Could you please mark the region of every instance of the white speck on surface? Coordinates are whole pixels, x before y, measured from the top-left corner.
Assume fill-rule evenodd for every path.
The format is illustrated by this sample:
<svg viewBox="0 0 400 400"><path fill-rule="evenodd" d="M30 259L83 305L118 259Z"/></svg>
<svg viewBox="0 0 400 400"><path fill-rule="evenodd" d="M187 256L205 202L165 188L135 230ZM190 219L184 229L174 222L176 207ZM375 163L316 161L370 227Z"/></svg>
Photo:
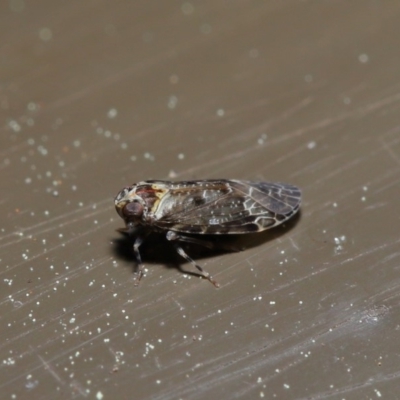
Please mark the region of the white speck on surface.
<svg viewBox="0 0 400 400"><path fill-rule="evenodd" d="M222 109L218 109L216 113L218 117L219 116L221 117L225 115L225 111Z"/></svg>
<svg viewBox="0 0 400 400"><path fill-rule="evenodd" d="M155 159L154 155L150 154L152 153L146 152L144 154L144 158L151 161L154 161Z"/></svg>
<svg viewBox="0 0 400 400"><path fill-rule="evenodd" d="M25 8L25 1L23 0L10 0L9 3L9 7L11 11L16 12L22 12Z"/></svg>
<svg viewBox="0 0 400 400"><path fill-rule="evenodd" d="M343 102L346 106L347 105L351 104L351 98L347 96L343 98Z"/></svg>
<svg viewBox="0 0 400 400"><path fill-rule="evenodd" d="M49 153L48 151L44 146L40 145L37 148L38 152L43 156L47 156L48 152Z"/></svg>
<svg viewBox="0 0 400 400"><path fill-rule="evenodd" d="M249 57L252 58L258 58L260 54L259 50L255 48L254 48L250 50L249 53Z"/></svg>
<svg viewBox="0 0 400 400"><path fill-rule="evenodd" d="M178 100L177 96L173 95L171 95L168 100L168 101L167 105L169 109L175 109L177 105L178 101Z"/></svg>
<svg viewBox="0 0 400 400"><path fill-rule="evenodd" d="M174 74L170 76L169 80L171 84L177 84L179 81L179 76L175 74Z"/></svg>
<svg viewBox="0 0 400 400"><path fill-rule="evenodd" d="M181 5L181 9L184 15L189 15L193 14L194 10L195 10L193 4L189 2L186 2Z"/></svg>
<svg viewBox="0 0 400 400"><path fill-rule="evenodd" d="M100 391L99 390L96 394L96 399L98 400L102 400L103 398L104 397L102 392Z"/></svg>
<svg viewBox="0 0 400 400"><path fill-rule="evenodd" d="M307 83L311 83L313 80L313 75L309 74L307 74L306 76L305 74L304 81Z"/></svg>
<svg viewBox="0 0 400 400"><path fill-rule="evenodd" d="M51 29L47 28L41 28L39 32L39 38L43 41L50 41L53 37L53 35Z"/></svg>
<svg viewBox="0 0 400 400"><path fill-rule="evenodd" d="M107 113L107 117L111 119L115 118L118 114L118 113L117 109L113 108L111 108Z"/></svg>
<svg viewBox="0 0 400 400"><path fill-rule="evenodd" d="M267 138L267 134L263 133L257 141L257 142L259 145L263 145L265 142Z"/></svg>
<svg viewBox="0 0 400 400"><path fill-rule="evenodd" d="M11 366L15 365L15 359L11 357L8 358L3 360L1 364L4 366Z"/></svg>
<svg viewBox="0 0 400 400"><path fill-rule="evenodd" d="M204 34L208 34L211 33L212 29L211 25L207 23L203 23L205 24L202 24L200 28L200 32Z"/></svg>
<svg viewBox="0 0 400 400"><path fill-rule="evenodd" d="M155 35L154 32L148 31L146 32L144 32L142 36L143 42L148 43L154 40Z"/></svg>
<svg viewBox="0 0 400 400"><path fill-rule="evenodd" d="M20 132L21 130L21 125L16 121L14 120L12 120L8 122L9 127L15 132Z"/></svg>
<svg viewBox="0 0 400 400"><path fill-rule="evenodd" d="M37 103L33 102L29 102L27 105L27 109L28 111L33 112L38 111L39 107Z"/></svg>
<svg viewBox="0 0 400 400"><path fill-rule="evenodd" d="M364 54L360 54L358 58L361 63L367 63L369 60L369 56L367 54L363 53Z"/></svg>
<svg viewBox="0 0 400 400"><path fill-rule="evenodd" d="M310 149L310 150L315 148L316 147L316 143L315 141L311 141L307 144L307 148Z"/></svg>

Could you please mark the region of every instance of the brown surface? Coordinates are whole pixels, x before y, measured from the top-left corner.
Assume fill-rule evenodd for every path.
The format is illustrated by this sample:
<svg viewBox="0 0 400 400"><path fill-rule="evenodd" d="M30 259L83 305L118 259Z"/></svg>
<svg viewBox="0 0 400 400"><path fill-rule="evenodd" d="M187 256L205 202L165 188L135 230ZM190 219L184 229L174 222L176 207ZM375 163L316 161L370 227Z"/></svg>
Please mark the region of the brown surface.
<svg viewBox="0 0 400 400"><path fill-rule="evenodd" d="M399 333L400 329L399 175L400 169L400 4L395 1L234 1L170 2L153 1L21 2L9 0L0 9L1 57L1 282L0 383L2 398L205 399L251 398L308 399L400 399ZM285 229L273 231L245 251L197 258L223 286L218 290L205 281L168 267L180 262L167 245L158 242L143 249L147 274L137 289L133 285L133 258L128 243L115 231L124 225L114 210L113 198L121 187L142 179L230 178L287 181L303 188L304 198L301 217Z"/></svg>

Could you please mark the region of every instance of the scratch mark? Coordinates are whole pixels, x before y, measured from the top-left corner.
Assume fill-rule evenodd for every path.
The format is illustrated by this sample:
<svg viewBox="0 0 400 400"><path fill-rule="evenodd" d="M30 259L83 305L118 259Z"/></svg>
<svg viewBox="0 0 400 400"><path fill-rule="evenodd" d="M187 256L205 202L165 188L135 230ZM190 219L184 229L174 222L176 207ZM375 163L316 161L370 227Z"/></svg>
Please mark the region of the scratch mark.
<svg viewBox="0 0 400 400"><path fill-rule="evenodd" d="M52 366L51 364L44 360L44 358L39 355L37 355L37 356L41 362L45 370L47 370L59 384L64 385L66 385L65 384L64 380L60 377ZM30 345L31 350L34 352L36 351Z"/></svg>

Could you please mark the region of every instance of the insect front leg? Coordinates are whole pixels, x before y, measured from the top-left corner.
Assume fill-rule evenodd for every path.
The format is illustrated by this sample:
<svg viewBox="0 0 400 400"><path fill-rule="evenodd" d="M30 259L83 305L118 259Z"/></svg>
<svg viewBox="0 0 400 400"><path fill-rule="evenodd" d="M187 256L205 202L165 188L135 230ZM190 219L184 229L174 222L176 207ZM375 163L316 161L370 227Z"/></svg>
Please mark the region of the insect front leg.
<svg viewBox="0 0 400 400"><path fill-rule="evenodd" d="M144 241L145 239L148 235L148 233L141 233L143 234L137 236L134 243L133 248L136 261L138 265L137 264L137 269L135 272L135 285L136 287L139 283L139 282L143 275L144 265L143 265L140 253L139 248Z"/></svg>
<svg viewBox="0 0 400 400"><path fill-rule="evenodd" d="M198 240L194 238L181 235L177 234L177 233L172 231L168 231L166 235L167 240L171 241L179 255L180 255L198 269L203 277L208 280L216 287L220 287L220 285L214 280L210 274L206 271L189 256L177 242L180 241L184 241L192 243L202 244L204 245L204 241Z"/></svg>

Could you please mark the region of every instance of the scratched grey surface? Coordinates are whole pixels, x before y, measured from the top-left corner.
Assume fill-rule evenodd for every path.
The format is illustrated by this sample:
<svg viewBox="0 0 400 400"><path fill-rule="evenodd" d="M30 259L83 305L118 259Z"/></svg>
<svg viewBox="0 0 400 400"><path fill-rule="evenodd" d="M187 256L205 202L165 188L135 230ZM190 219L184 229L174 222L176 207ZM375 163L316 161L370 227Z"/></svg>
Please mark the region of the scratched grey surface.
<svg viewBox="0 0 400 400"><path fill-rule="evenodd" d="M26 2L11 0L0 5L1 206L0 385L1 399L111 399L202 399L206 398L329 399L400 399L400 313L399 191L400 163L400 3L367 0L324 2L292 1L238 1L168 2L152 1ZM133 258L127 241L115 230L123 226L113 207L113 198L121 187L142 179L192 179L217 177L286 181L300 186L305 194L301 217L286 227L248 241L245 252L197 256L222 286L218 290L205 281L178 271L178 261L166 244L157 241L143 250L147 272L138 289L133 286Z"/></svg>

